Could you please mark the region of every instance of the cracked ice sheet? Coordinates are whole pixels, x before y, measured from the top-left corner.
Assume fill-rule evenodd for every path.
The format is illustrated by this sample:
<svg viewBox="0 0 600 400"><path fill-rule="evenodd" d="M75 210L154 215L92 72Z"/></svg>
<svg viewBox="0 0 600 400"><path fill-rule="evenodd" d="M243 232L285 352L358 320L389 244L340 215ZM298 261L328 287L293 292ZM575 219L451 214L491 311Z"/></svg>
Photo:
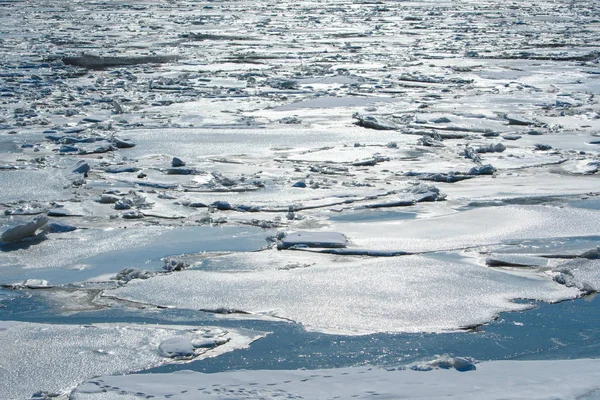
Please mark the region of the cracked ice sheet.
<svg viewBox="0 0 600 400"><path fill-rule="evenodd" d="M58 325L52 325L5 321L0 321L0 350L2 357L0 364L0 391L3 399L24 399L39 391L59 393L69 390L86 379L103 374L117 374L136 371L176 361L162 356L159 347L162 342L172 337L229 338L229 342L199 355L200 358L217 356L226 352L249 346L252 342L264 336L264 333L237 329L226 331L220 328L164 325L145 326L128 324Z"/></svg>
<svg viewBox="0 0 600 400"><path fill-rule="evenodd" d="M427 219L422 219L333 224L330 229L344 232L350 239L351 247L374 250L421 252L451 250L508 242L515 243L529 239L549 239L557 237L561 238L600 235L600 229L597 224L598 212L593 210L573 209L548 206L506 206L502 207L487 207L469 210Z"/></svg>
<svg viewBox="0 0 600 400"><path fill-rule="evenodd" d="M190 371L181 371L169 374L142 374L123 376L109 376L92 379L76 389L72 395L72 400L116 400L137 399L136 392L142 396L167 397L173 400L195 400L200 396L204 399L296 399L300 398L311 399L396 399L400 398L423 399L445 399L449 398L472 399L526 399L530 400L571 399L588 400L597 399L600 394L600 360L591 359L556 361L496 361L479 363L475 371L464 372L440 369L426 372L400 369L394 370L363 367L322 370L270 371L238 371L207 374Z"/></svg>
<svg viewBox="0 0 600 400"><path fill-rule="evenodd" d="M339 257L312 253L270 250L265 252L240 254L200 266L201 270L195 269L143 281L133 280L126 286L105 293L129 300L189 309L214 309L222 307L241 310L252 313L257 318L274 316L302 323L307 329L321 332L353 335L380 332L440 332L487 322L501 312L528 309L530 305L512 303L511 299L526 298L553 302L578 296L579 290L554 283L550 277L536 271L509 271L484 267L466 259L453 260L423 256L408 256L388 258Z"/></svg>

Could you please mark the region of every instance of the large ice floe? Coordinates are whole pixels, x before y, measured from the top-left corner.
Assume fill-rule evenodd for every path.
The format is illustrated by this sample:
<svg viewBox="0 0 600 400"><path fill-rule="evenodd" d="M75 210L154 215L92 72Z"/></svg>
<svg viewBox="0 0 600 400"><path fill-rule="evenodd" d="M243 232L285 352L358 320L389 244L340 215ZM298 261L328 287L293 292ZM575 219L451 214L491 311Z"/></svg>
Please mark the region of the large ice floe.
<svg viewBox="0 0 600 400"><path fill-rule="evenodd" d="M214 374L204 374L191 371L183 371L171 374L144 374L95 378L78 387L71 396L75 400L114 400L167 397L174 400L211 399L329 399L445 399L450 398L473 399L570 399L593 400L600 396L598 359L554 361L499 361L474 364L469 360L444 356L430 362L403 368L390 368L386 369L362 367L324 370L268 371L239 371Z"/></svg>
<svg viewBox="0 0 600 400"><path fill-rule="evenodd" d="M600 14L596 1L550 1L488 2L472 0L403 2L374 2L369 0L285 1L68 2L0 0L0 320L22 321L2 324L1 390L16 398L66 390L96 375L122 374L194 356L215 344L206 355L233 348L234 336L245 346L256 336L240 333L251 326L276 333L294 328L301 337L351 337L357 343L378 335L385 338L467 331L478 337L504 313L583 297L593 311L598 307L592 298L599 289L598 246L600 242L600 47L597 39ZM233 335L225 345L217 337L199 338L195 327L171 327L192 315ZM474 387L487 381L483 369L513 368L492 362L458 376ZM598 396L598 388L577 384L557 396ZM151 392L124 390L123 397L193 395L155 390ZM104 393L92 393L88 382L76 396L117 396L117 382ZM414 359L421 354L417 349L394 349L390 352ZM377 367L379 360L365 353L355 363ZM558 372L570 368L562 363L530 365ZM388 380L387 372L374 369L363 375ZM571 364L574 370L596 365L594 360ZM258 370L259 360L250 358L243 367ZM296 368L315 368L305 359L297 359ZM580 312L595 315L580 301L573 302ZM311 381L314 389L328 385L325 378ZM311 347L304 353L336 351ZM516 374L506 385L521 386ZM429 371L447 377L457 371ZM554 357L531 350L532 357ZM296 396L313 397L316 392L301 392ZM549 381L531 377L540 387ZM399 372L410 381L413 371ZM480 397L502 395L490 390Z"/></svg>

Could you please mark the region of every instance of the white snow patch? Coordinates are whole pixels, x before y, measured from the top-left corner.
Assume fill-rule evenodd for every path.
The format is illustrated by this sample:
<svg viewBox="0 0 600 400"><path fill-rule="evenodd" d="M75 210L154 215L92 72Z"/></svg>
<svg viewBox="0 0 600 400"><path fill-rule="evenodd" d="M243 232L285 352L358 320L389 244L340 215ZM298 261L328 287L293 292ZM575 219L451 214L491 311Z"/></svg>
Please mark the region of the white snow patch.
<svg viewBox="0 0 600 400"><path fill-rule="evenodd" d="M522 399L535 400L566 399L596 399L600 392L600 360L595 359L540 361L495 361L478 364L476 371L460 372L454 369L438 369L426 372L412 370L363 367L321 370L269 371L237 371L212 374L184 371L168 374L146 374L95 378L78 387L72 395L72 400L122 400L133 396L161 398L167 397L172 400L219 399L345 399L446 399L450 398L469 399Z"/></svg>

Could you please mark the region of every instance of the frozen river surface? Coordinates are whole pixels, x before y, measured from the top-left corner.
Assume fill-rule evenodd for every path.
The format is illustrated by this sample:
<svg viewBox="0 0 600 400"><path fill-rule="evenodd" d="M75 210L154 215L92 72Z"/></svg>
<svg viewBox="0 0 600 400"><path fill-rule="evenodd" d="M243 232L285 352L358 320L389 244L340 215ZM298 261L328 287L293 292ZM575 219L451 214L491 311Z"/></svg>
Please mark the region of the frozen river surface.
<svg viewBox="0 0 600 400"><path fill-rule="evenodd" d="M79 1L73 2L0 0L0 285L0 398L10 400L54 398L94 400L229 398L444 398L597 398L600 304L595 296L600 287L600 8L595 1L497 3L484 1L384 2L335 0L314 2L209 1ZM488 389L502 379L503 390Z"/></svg>

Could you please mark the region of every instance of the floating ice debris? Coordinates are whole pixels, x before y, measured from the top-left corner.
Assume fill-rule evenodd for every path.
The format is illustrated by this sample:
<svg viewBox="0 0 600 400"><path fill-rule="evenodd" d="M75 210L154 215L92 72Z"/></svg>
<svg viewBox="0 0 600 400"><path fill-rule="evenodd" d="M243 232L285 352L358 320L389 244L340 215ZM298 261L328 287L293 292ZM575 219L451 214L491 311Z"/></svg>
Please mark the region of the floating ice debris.
<svg viewBox="0 0 600 400"><path fill-rule="evenodd" d="M522 138L522 136L521 135L513 134L503 135L503 139L508 140L515 141Z"/></svg>
<svg viewBox="0 0 600 400"><path fill-rule="evenodd" d="M202 308L198 310L200 311L210 313L227 315L230 314L250 314L249 312L239 309L223 307L218 307L220 308L209 309L211 308Z"/></svg>
<svg viewBox="0 0 600 400"><path fill-rule="evenodd" d="M110 140L114 147L121 149L131 148L136 146L135 144L125 140L114 137Z"/></svg>
<svg viewBox="0 0 600 400"><path fill-rule="evenodd" d="M465 158L470 159L474 162L477 163L481 163L481 156L480 156L478 151L467 145L463 151L462 154Z"/></svg>
<svg viewBox="0 0 600 400"><path fill-rule="evenodd" d="M403 190L403 193L409 194L414 196L414 201L419 202L427 202L444 200L447 197L437 187L422 183L418 183L420 184L413 185Z"/></svg>
<svg viewBox="0 0 600 400"><path fill-rule="evenodd" d="M418 139L417 143L422 146L431 147L444 147L444 145L441 140L443 140L438 135L438 139L428 135L423 135L422 137Z"/></svg>
<svg viewBox="0 0 600 400"><path fill-rule="evenodd" d="M357 120L353 123L359 126L371 129L380 130L395 130L399 128L392 122L374 116L368 115L363 116L357 113L355 113L352 118Z"/></svg>
<svg viewBox="0 0 600 400"><path fill-rule="evenodd" d="M164 260L163 271L168 272L181 271L188 268L190 264L183 260L172 258L168 258Z"/></svg>
<svg viewBox="0 0 600 400"><path fill-rule="evenodd" d="M371 158L366 160L358 161L351 163L352 166L373 166L379 163L383 162L390 161L389 157L378 156L374 156Z"/></svg>
<svg viewBox="0 0 600 400"><path fill-rule="evenodd" d="M173 157L172 161L171 163L172 167L176 168L185 166L186 164L184 161L177 157Z"/></svg>
<svg viewBox="0 0 600 400"><path fill-rule="evenodd" d="M6 215L36 215L44 213L48 210L47 209L41 206L37 205L26 205L24 206L12 209L8 209L4 211L5 216Z"/></svg>
<svg viewBox="0 0 600 400"><path fill-rule="evenodd" d="M486 258L485 262L487 266L494 267L542 267L548 265L548 260L544 258L524 255L514 254L496 254Z"/></svg>
<svg viewBox="0 0 600 400"><path fill-rule="evenodd" d="M47 224L45 230L46 228L48 232L53 233L64 233L73 231L77 230L77 227L62 223L54 222L52 222Z"/></svg>
<svg viewBox="0 0 600 400"><path fill-rule="evenodd" d="M342 248L347 246L348 240L342 233L332 232L297 232L289 233L279 241L278 245L278 249L287 249L293 247L305 247L328 248Z"/></svg>
<svg viewBox="0 0 600 400"><path fill-rule="evenodd" d="M497 170L492 165L488 164L484 165L481 165L473 167L469 170L468 174L471 175L493 175Z"/></svg>
<svg viewBox="0 0 600 400"><path fill-rule="evenodd" d="M534 121L530 119L524 118L524 117L512 114L505 114L503 119L507 120L509 125L520 125L525 126L536 125L538 124Z"/></svg>
<svg viewBox="0 0 600 400"><path fill-rule="evenodd" d="M41 229L46 225L48 221L48 217L45 215L41 215L28 222L21 223L17 225L5 230L0 237L0 242L8 243L20 241L29 237L36 236L36 232Z"/></svg>
<svg viewBox="0 0 600 400"><path fill-rule="evenodd" d="M216 201L212 203L211 204L210 206L219 210L225 211L226 210L231 210L232 208L231 204L225 201Z"/></svg>
<svg viewBox="0 0 600 400"><path fill-rule="evenodd" d="M141 212L136 210L133 210L122 213L122 217L124 219L140 219L144 218L144 214Z"/></svg>
<svg viewBox="0 0 600 400"><path fill-rule="evenodd" d="M65 208L61 206L61 207L52 208L47 211L47 215L51 217L64 217L77 216L81 216L81 214L74 213L68 209Z"/></svg>
<svg viewBox="0 0 600 400"><path fill-rule="evenodd" d="M137 172L141 170L142 169L138 167L128 166L116 166L114 167L109 167L105 169L105 172L110 173L116 174L125 173L133 173Z"/></svg>
<svg viewBox="0 0 600 400"><path fill-rule="evenodd" d="M64 64L90 69L104 69L116 67L143 64L159 64L171 62L176 60L177 56L134 56L130 57L126 56L111 56L107 57L90 55L83 55L81 56L77 56L63 57L62 60Z"/></svg>
<svg viewBox="0 0 600 400"><path fill-rule="evenodd" d="M193 168L173 167L174 168L170 168L166 169L166 174L171 175L193 175L198 173L198 171L197 170Z"/></svg>
<svg viewBox="0 0 600 400"><path fill-rule="evenodd" d="M5 284L1 285L2 287L15 290L26 289L49 289L54 286L49 285L48 281L40 279L28 279L22 282L10 284Z"/></svg>
<svg viewBox="0 0 600 400"><path fill-rule="evenodd" d="M155 273L150 271L137 269L138 268L128 267L118 272L115 278L116 280L121 282L126 283L134 279L148 279L155 275Z"/></svg>
<svg viewBox="0 0 600 400"><path fill-rule="evenodd" d="M182 357L187 358L191 357L195 354L194 352L194 348L189 337L175 337L164 340L159 347L161 354L165 357L174 358L178 358Z"/></svg>
<svg viewBox="0 0 600 400"><path fill-rule="evenodd" d="M301 124L302 121L299 119L295 117L284 117L277 121L281 124L291 125L296 124L294 125Z"/></svg>
<svg viewBox="0 0 600 400"><path fill-rule="evenodd" d="M582 258L593 260L595 260L600 259L600 247L595 248L597 249L593 249L586 252L580 255L579 257Z"/></svg>
<svg viewBox="0 0 600 400"><path fill-rule="evenodd" d="M543 151L547 151L552 149L552 146L545 144L539 144L539 143L534 145L535 149L536 150Z"/></svg>
<svg viewBox="0 0 600 400"><path fill-rule="evenodd" d="M447 173L430 173L412 172L408 172L403 175L410 177L416 177L421 180L437 182L441 182L450 183L458 182L464 180L473 178L475 174L469 174L467 175L453 172Z"/></svg>
<svg viewBox="0 0 600 400"><path fill-rule="evenodd" d="M126 198L121 198L123 199L118 199L114 204L114 209L117 210L127 210L131 209L134 205L134 201L132 199ZM107 197L104 199L109 203L112 198Z"/></svg>
<svg viewBox="0 0 600 400"><path fill-rule="evenodd" d="M460 372L472 371L476 370L476 361L470 357L452 357L446 354L438 357L437 359L431 361L415 363L409 366L410 369L416 371L430 371L436 369L454 369Z"/></svg>
<svg viewBox="0 0 600 400"><path fill-rule="evenodd" d="M555 273L554 280L569 287L576 287L586 293L592 293L600 291L600 259L594 259L578 258L569 261L561 265L554 270Z"/></svg>
<svg viewBox="0 0 600 400"><path fill-rule="evenodd" d="M120 201L121 197L113 194L108 194L104 193L106 194L102 194L98 200L99 203L106 204L114 204Z"/></svg>
<svg viewBox="0 0 600 400"><path fill-rule="evenodd" d="M491 144L487 146L483 147L480 147L476 148L476 152L479 153L500 153L505 151L506 147L501 143L496 143L498 144Z"/></svg>
<svg viewBox="0 0 600 400"><path fill-rule="evenodd" d="M295 183L291 186L293 187L300 188L306 188L307 186L305 182L303 181L299 181Z"/></svg>
<svg viewBox="0 0 600 400"><path fill-rule="evenodd" d="M90 169L90 166L86 161L80 160L71 168L71 173L76 174L81 174L86 177Z"/></svg>

